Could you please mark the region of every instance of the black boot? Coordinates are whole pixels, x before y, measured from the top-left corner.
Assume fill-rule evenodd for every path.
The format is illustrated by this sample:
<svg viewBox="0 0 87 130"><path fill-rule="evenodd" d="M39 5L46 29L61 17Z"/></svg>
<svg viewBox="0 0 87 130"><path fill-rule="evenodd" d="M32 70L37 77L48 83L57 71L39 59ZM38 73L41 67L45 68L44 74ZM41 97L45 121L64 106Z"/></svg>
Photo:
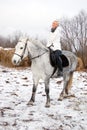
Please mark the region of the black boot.
<svg viewBox="0 0 87 130"><path fill-rule="evenodd" d="M58 74L57 75L58 77L63 76L63 70L62 61L61 57L62 53L60 50L56 50L55 52L54 50L55 57L55 61L56 61L55 65L57 66L58 70Z"/></svg>
<svg viewBox="0 0 87 130"><path fill-rule="evenodd" d="M58 57L58 65L57 63L58 69L58 74L59 78L61 76L63 76L63 72L62 61L60 57Z"/></svg>

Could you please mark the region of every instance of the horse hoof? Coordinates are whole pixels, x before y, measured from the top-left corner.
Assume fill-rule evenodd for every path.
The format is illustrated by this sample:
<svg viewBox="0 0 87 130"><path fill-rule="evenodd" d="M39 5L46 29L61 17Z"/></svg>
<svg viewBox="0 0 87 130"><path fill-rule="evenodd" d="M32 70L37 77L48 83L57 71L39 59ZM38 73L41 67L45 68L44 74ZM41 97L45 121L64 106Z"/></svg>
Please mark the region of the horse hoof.
<svg viewBox="0 0 87 130"><path fill-rule="evenodd" d="M32 107L34 102L32 101L30 101L26 104L30 106L31 105L32 105Z"/></svg>
<svg viewBox="0 0 87 130"><path fill-rule="evenodd" d="M75 94L71 94L64 96L64 98L70 98L75 97Z"/></svg>
<svg viewBox="0 0 87 130"><path fill-rule="evenodd" d="M60 97L59 96L58 101L62 101L63 99L63 97Z"/></svg>
<svg viewBox="0 0 87 130"><path fill-rule="evenodd" d="M48 108L50 107L50 103L46 103L45 107Z"/></svg>

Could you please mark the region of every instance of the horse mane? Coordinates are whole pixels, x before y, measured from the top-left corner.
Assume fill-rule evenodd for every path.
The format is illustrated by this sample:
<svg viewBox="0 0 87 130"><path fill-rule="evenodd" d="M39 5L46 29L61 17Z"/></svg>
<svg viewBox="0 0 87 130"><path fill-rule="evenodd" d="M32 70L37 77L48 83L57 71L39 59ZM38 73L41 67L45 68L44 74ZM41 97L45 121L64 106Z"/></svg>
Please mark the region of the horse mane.
<svg viewBox="0 0 87 130"><path fill-rule="evenodd" d="M40 40L31 38L24 37L20 37L19 40L20 41L21 41L25 43L28 41L32 43L32 44L38 48L38 50L43 50L48 51L49 50Z"/></svg>
<svg viewBox="0 0 87 130"><path fill-rule="evenodd" d="M40 40L34 39L29 39L31 38L27 39L39 49L46 50L48 51L48 49Z"/></svg>

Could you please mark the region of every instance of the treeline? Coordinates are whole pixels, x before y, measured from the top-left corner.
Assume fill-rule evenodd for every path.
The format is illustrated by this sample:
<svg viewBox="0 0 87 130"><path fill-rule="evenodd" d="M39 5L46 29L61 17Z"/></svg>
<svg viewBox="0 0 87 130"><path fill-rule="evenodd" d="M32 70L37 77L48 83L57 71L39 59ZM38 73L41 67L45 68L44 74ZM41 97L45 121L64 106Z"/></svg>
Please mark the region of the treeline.
<svg viewBox="0 0 87 130"><path fill-rule="evenodd" d="M15 33L14 31L14 34L7 37L1 36L0 34L0 46L4 48L14 48L18 41L21 36L23 36L23 35L20 31L16 31Z"/></svg>
<svg viewBox="0 0 87 130"><path fill-rule="evenodd" d="M85 11L81 11L78 15L73 17L74 18L68 19L70 18L63 18L62 17L61 22L60 24L62 29L61 34L61 41L62 49L64 50L68 50L74 52L76 55L82 59L84 67L87 67L87 13ZM2 36L0 36L0 46L8 48L9 47L14 48L20 36L22 36L24 35L20 32L15 32L14 35L10 36L7 38L6 38ZM46 39L43 39L42 41L45 45L46 43L45 44L46 40Z"/></svg>

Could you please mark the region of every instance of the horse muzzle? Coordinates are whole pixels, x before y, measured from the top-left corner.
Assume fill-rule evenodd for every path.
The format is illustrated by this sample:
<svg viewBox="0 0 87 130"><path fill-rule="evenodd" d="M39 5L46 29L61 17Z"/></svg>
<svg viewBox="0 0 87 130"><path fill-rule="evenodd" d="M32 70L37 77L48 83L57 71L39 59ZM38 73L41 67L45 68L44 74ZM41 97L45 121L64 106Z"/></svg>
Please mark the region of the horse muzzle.
<svg viewBox="0 0 87 130"><path fill-rule="evenodd" d="M13 64L18 66L19 64L20 66L21 58L17 59L16 60L13 56L12 61Z"/></svg>

